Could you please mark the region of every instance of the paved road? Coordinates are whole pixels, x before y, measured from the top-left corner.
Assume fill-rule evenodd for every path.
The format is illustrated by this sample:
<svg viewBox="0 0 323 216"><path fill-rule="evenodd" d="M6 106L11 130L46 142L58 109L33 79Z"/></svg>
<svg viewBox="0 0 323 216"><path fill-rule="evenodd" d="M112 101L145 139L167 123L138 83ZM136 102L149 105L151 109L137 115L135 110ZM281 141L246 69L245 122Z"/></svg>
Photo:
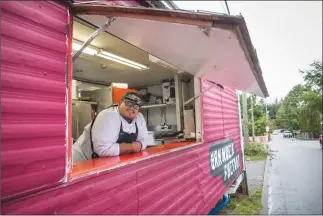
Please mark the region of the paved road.
<svg viewBox="0 0 323 216"><path fill-rule="evenodd" d="M280 135L275 135L270 146L272 153L268 168L267 182L268 186L268 214L322 214L322 151L318 141L303 141L294 139L284 138Z"/></svg>

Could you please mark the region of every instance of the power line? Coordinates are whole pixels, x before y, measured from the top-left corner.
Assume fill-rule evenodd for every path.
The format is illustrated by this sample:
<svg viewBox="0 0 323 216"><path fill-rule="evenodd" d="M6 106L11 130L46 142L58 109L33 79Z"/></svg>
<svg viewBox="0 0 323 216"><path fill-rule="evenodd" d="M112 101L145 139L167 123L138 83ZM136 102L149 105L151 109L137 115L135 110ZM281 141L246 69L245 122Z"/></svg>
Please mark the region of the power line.
<svg viewBox="0 0 323 216"><path fill-rule="evenodd" d="M226 13L226 10L221 0L220 2L222 7L225 13Z"/></svg>
<svg viewBox="0 0 323 216"><path fill-rule="evenodd" d="M230 13L230 12L228 4L226 0L224 0L225 2L228 13L229 15Z"/></svg>

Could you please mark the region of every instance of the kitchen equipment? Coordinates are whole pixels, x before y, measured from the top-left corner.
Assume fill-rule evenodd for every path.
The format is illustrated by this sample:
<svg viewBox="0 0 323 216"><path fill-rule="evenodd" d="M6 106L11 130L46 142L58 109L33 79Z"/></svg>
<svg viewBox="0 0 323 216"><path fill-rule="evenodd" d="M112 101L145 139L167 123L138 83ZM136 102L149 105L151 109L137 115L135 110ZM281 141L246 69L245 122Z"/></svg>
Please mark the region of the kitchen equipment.
<svg viewBox="0 0 323 216"><path fill-rule="evenodd" d="M167 132L165 133L170 132L176 132L177 130L177 126L175 125L151 125L153 126L148 126L148 131L153 131L155 135L159 133L160 132L165 132L163 133Z"/></svg>
<svg viewBox="0 0 323 216"><path fill-rule="evenodd" d="M148 141L148 146L152 146L156 144L155 143L154 132L152 131L148 131L148 139L147 143Z"/></svg>
<svg viewBox="0 0 323 216"><path fill-rule="evenodd" d="M184 110L184 137L187 138L195 138L195 126L194 115L194 110L192 109L188 109L190 110ZM194 137L192 137L193 135Z"/></svg>
<svg viewBox="0 0 323 216"><path fill-rule="evenodd" d="M88 124L92 121L93 111L93 107L91 106L96 105L90 102L82 101L73 101L72 106L72 136L74 140L78 139L81 134L82 134L85 127Z"/></svg>
<svg viewBox="0 0 323 216"><path fill-rule="evenodd" d="M159 145L164 144L164 140L162 139L155 139L154 131L148 131L148 145L146 146L155 146Z"/></svg>
<svg viewBox="0 0 323 216"><path fill-rule="evenodd" d="M121 88L113 86L108 86L110 87L103 88L96 90L88 91L84 91L81 93L83 98L84 97L90 97L92 101L94 101L98 103L97 109L97 113L98 113L110 106L114 104L118 104L120 101L123 95L128 92L135 92L137 91L133 89Z"/></svg>
<svg viewBox="0 0 323 216"><path fill-rule="evenodd" d="M168 82L163 82L162 85L162 91L163 99L163 103L170 104L170 103L174 103L176 102L175 95L175 87L174 82L170 82L166 81Z"/></svg>
<svg viewBox="0 0 323 216"><path fill-rule="evenodd" d="M78 99L79 93L78 88L78 84L77 80L74 80L73 78L72 83L72 99Z"/></svg>

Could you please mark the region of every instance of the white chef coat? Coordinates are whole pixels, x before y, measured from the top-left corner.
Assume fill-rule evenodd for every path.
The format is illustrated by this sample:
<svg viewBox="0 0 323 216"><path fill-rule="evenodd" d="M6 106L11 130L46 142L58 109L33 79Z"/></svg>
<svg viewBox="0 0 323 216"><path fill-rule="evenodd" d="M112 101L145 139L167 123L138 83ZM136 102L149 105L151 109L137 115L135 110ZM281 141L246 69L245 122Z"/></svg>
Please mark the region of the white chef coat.
<svg viewBox="0 0 323 216"><path fill-rule="evenodd" d="M98 115L93 125L92 132L93 147L95 152L101 157L108 156L116 156L120 154L120 150L119 143L116 143L118 139L120 130L121 123L122 123L123 131L126 133L136 133L136 128L135 123L137 124L138 130L138 136L137 140L142 143L142 149L146 148L149 142L148 137L148 132L145 119L141 113L138 113L137 117L129 124L120 114L117 107L111 107L111 108L101 111ZM90 129L91 123L89 123L84 129L83 133L76 141L73 146L73 162L77 161L88 160L92 158L92 154L90 136Z"/></svg>

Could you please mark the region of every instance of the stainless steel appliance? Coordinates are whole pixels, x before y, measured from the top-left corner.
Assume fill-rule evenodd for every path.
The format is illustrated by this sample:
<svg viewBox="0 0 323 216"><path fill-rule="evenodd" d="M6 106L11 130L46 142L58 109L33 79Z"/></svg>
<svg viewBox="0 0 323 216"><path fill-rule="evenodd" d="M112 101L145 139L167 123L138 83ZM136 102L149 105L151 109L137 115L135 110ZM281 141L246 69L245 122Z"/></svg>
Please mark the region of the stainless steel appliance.
<svg viewBox="0 0 323 216"><path fill-rule="evenodd" d="M85 127L88 124L92 121L93 111L94 113L93 105L97 104L95 102L81 101L73 100L72 105L72 136L74 140L77 140L81 134L82 134Z"/></svg>

